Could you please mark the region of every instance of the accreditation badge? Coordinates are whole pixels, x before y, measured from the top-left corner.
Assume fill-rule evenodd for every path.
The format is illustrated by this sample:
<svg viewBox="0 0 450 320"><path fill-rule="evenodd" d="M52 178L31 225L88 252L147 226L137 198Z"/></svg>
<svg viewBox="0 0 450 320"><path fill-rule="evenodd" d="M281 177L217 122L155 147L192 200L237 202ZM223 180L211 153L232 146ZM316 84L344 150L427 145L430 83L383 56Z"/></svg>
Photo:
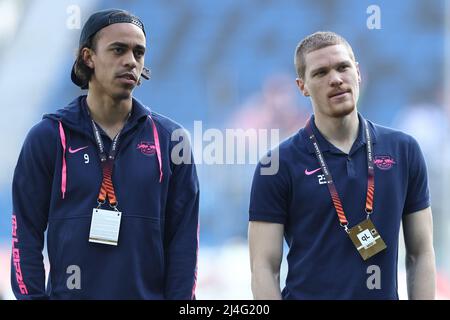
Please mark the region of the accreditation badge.
<svg viewBox="0 0 450 320"><path fill-rule="evenodd" d="M122 213L118 211L106 210L94 208L92 213L92 217L89 238L89 242L99 243L104 244L117 246L120 227L121 217Z"/></svg>
<svg viewBox="0 0 450 320"><path fill-rule="evenodd" d="M385 249L386 249L386 245L370 219L365 219L365 220L348 230L348 233L353 243L357 249L363 259L366 260L370 258Z"/></svg>

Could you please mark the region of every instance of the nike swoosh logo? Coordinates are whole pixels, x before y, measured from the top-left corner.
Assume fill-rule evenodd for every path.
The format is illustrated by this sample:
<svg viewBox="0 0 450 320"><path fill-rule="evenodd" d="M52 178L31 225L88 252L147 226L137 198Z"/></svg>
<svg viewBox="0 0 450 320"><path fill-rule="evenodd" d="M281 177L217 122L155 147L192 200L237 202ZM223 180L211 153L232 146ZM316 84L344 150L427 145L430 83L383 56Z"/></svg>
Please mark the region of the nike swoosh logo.
<svg viewBox="0 0 450 320"><path fill-rule="evenodd" d="M88 148L88 146L85 146L80 148L74 149L73 150L70 146L68 150L69 152L70 153L75 153L84 149Z"/></svg>
<svg viewBox="0 0 450 320"><path fill-rule="evenodd" d="M322 169L320 168L310 171L309 172L306 168L304 172L306 175L311 175L320 170Z"/></svg>

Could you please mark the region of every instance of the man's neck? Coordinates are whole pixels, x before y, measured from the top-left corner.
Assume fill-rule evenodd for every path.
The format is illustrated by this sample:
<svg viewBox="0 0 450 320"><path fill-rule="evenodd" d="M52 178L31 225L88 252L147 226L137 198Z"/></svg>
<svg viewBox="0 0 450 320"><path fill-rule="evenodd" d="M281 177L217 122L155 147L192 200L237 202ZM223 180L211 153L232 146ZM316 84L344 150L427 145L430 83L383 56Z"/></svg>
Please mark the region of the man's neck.
<svg viewBox="0 0 450 320"><path fill-rule="evenodd" d="M92 118L108 135L112 140L118 132L122 129L132 109L132 98L119 100L115 100L109 96L96 95L94 91L93 93L90 89L87 96L87 104Z"/></svg>
<svg viewBox="0 0 450 320"><path fill-rule="evenodd" d="M320 114L315 114L315 122L316 126L325 139L342 151L348 154L350 151L352 146L358 135L359 126L359 122L358 115L356 109L354 111L346 116L338 118L334 118L323 116Z"/></svg>

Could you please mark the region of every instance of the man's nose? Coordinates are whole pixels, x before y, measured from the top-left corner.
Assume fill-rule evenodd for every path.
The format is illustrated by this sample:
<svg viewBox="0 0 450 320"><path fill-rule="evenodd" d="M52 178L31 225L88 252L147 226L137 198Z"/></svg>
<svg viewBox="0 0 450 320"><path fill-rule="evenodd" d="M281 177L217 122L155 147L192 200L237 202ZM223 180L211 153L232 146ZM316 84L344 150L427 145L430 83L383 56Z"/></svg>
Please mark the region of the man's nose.
<svg viewBox="0 0 450 320"><path fill-rule="evenodd" d="M126 54L124 58L124 61L125 65L131 69L135 68L137 65L137 63L134 54L132 50L129 50Z"/></svg>
<svg viewBox="0 0 450 320"><path fill-rule="evenodd" d="M339 73L338 72L333 70L333 71L330 72L330 76L329 81L330 86L334 87L338 87L338 86L342 85L343 81Z"/></svg>

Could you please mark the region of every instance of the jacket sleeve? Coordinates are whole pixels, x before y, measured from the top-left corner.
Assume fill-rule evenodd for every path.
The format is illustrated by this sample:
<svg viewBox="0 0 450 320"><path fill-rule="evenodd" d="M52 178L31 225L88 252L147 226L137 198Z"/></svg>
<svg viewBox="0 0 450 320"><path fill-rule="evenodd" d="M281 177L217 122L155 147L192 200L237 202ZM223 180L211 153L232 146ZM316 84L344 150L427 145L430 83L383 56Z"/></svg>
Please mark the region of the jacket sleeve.
<svg viewBox="0 0 450 320"><path fill-rule="evenodd" d="M13 204L12 227L11 285L17 299L44 299L48 298L45 292L45 272L42 253L44 242L44 233L46 229L51 192L51 185L53 174L56 138L54 129L50 120L43 120L31 129L26 138L20 153L14 173L12 189Z"/></svg>
<svg viewBox="0 0 450 320"><path fill-rule="evenodd" d="M195 165L191 154L191 164L183 163L177 165L173 165L173 171L169 185L168 198L166 210L165 250L166 254L165 299L187 300L195 299L195 290L197 278L197 267L199 224L199 184Z"/></svg>

